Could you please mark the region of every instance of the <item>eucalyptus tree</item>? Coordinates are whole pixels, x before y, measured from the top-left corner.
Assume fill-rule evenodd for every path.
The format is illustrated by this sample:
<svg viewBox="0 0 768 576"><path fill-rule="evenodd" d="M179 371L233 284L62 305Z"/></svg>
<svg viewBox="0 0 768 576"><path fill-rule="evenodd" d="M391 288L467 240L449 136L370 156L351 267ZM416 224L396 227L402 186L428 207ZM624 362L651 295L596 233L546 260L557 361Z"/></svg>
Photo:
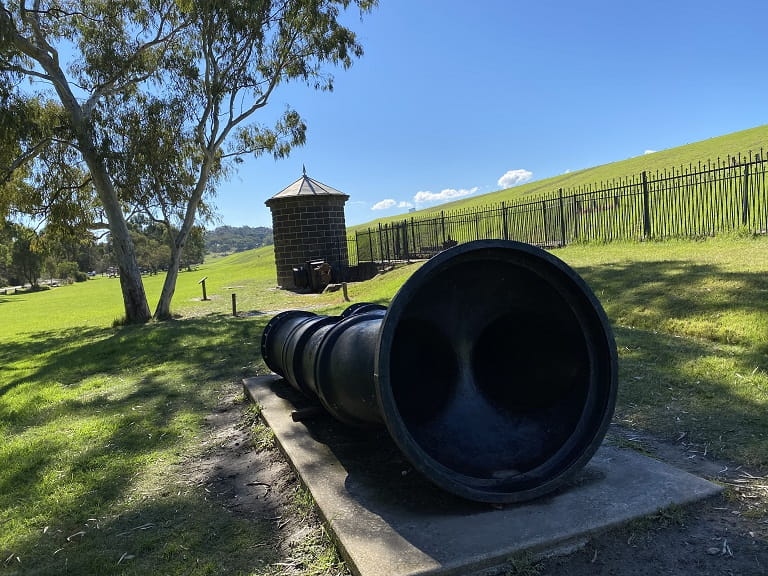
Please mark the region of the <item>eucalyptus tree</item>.
<svg viewBox="0 0 768 576"><path fill-rule="evenodd" d="M363 52L354 32L339 21L343 12L353 7L362 15L373 10L378 0L61 0L0 1L0 73L7 79L29 78L36 93L21 89L28 99L53 100L62 112L55 133L30 144L15 166L20 169L50 157L60 161L69 153L78 160L69 164L86 176L78 181L69 173L66 189L80 194L78 204L89 209L91 227L108 226L120 277L126 316L128 322L146 322L151 316L126 219L139 211L167 227L172 260L154 316L168 318L183 249L198 217L209 213L216 184L246 155L270 154L279 159L306 140L306 127L298 112L290 108L266 126L255 122L280 84L298 80L317 90L333 90L333 77L328 71L334 66L349 67ZM54 207L57 203L56 182L38 186L39 206Z"/></svg>
<svg viewBox="0 0 768 576"><path fill-rule="evenodd" d="M33 161L52 145L61 110L55 103L35 97L21 97L16 85L19 79L3 73L0 77L0 217L7 217L12 208L24 207L29 210L34 210L34 191L30 182L41 175L41 171L33 171Z"/></svg>
<svg viewBox="0 0 768 576"><path fill-rule="evenodd" d="M11 273L24 284L29 283L34 290L38 287L38 282L41 272L44 259L44 255L38 235L34 230L20 225L14 225L12 234L11 257Z"/></svg>

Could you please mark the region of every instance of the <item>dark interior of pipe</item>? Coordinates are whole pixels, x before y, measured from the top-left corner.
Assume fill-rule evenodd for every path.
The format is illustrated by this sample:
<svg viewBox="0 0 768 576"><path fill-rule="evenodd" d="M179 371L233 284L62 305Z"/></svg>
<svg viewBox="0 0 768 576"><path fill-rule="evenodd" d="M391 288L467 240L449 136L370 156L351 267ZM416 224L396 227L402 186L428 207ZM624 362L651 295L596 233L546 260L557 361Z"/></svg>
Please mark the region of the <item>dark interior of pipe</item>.
<svg viewBox="0 0 768 576"><path fill-rule="evenodd" d="M403 301L389 359L392 391L402 423L421 451L452 472L483 481L519 477L543 466L555 471L570 464L569 457L583 449L578 442L589 442L601 418L590 389L595 369L595 346L589 341L599 335L588 316L591 305L566 282L550 276L559 272L530 266L526 261L515 262L481 259L453 264L433 274Z"/></svg>

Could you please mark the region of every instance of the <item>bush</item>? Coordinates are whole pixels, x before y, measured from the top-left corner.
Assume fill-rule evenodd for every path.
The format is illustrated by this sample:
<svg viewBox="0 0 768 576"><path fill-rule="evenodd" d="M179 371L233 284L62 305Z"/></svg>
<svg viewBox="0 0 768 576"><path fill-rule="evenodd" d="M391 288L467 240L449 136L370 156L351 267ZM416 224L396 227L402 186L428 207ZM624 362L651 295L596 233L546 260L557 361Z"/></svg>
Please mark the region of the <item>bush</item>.
<svg viewBox="0 0 768 576"><path fill-rule="evenodd" d="M64 280L75 279L76 275L79 271L78 264L72 261L65 261L59 263L57 267L57 275L60 279Z"/></svg>
<svg viewBox="0 0 768 576"><path fill-rule="evenodd" d="M86 273L78 270L74 274L74 278L75 282L84 282L88 280L88 277Z"/></svg>

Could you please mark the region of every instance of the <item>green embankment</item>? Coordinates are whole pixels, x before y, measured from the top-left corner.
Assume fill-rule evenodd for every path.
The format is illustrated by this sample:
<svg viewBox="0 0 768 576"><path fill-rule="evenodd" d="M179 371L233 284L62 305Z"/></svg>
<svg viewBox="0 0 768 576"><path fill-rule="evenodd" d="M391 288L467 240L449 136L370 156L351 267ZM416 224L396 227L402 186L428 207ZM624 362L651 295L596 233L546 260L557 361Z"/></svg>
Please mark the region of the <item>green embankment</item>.
<svg viewBox="0 0 768 576"><path fill-rule="evenodd" d="M689 144L594 167L574 171L557 176L527 183L519 186L482 195L474 196L405 214L394 215L349 227L348 234L353 236L355 231L377 226L381 223L400 221L406 218L424 218L431 214L456 210L474 209L502 202L517 201L528 198L533 198L552 193L562 188L566 194L568 189L590 185L640 174L643 170L651 173L708 161L715 161L719 158L724 159L728 156L748 155L750 151L758 152L763 148L768 148L768 125L758 127Z"/></svg>

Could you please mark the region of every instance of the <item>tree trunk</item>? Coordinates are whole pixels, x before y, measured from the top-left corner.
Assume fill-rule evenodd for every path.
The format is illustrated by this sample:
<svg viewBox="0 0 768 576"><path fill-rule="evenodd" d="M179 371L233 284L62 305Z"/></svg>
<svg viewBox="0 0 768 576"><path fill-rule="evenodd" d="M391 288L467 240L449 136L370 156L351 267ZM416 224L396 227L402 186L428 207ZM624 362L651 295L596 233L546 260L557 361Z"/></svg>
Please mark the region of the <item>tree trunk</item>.
<svg viewBox="0 0 768 576"><path fill-rule="evenodd" d="M175 290L182 253L191 232L198 207L210 175L210 166L213 161L213 154L206 150L205 159L200 169L198 180L185 209L185 217L176 237L171 242L171 260L158 303L153 317L158 320L166 320L171 318L170 306ZM169 237L173 238L169 225L168 229Z"/></svg>
<svg viewBox="0 0 768 576"><path fill-rule="evenodd" d="M171 259L157 306L153 317L158 320L167 320L171 318L170 306L173 297L178 276L182 248L178 248L175 242L171 249Z"/></svg>
<svg viewBox="0 0 768 576"><path fill-rule="evenodd" d="M151 316L139 268L133 250L133 244L127 226L123 220L124 233L120 231L116 232L117 227L110 223L110 227L120 276L120 281L127 323L145 323L149 321Z"/></svg>
<svg viewBox="0 0 768 576"><path fill-rule="evenodd" d="M106 213L118 268L124 305L126 322L131 324L146 323L151 319L151 315L135 253L134 247L126 221L115 190L101 159L91 146L85 146L81 146L81 153L88 167L96 190Z"/></svg>

